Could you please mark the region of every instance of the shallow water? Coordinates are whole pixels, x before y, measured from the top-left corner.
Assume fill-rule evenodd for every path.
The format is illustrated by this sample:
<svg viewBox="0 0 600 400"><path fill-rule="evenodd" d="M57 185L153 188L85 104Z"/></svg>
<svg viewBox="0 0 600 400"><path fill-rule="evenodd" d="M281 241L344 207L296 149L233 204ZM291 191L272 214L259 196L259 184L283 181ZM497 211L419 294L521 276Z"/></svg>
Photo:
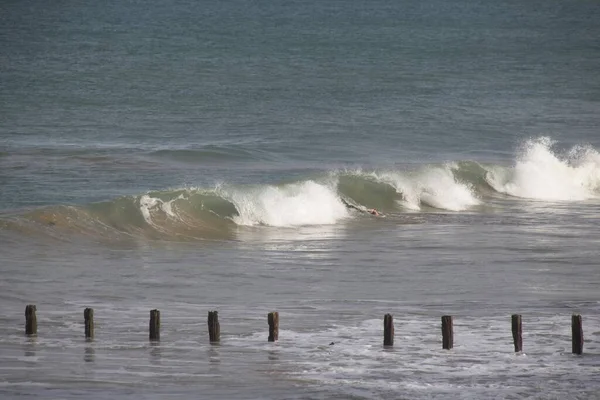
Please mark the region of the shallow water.
<svg viewBox="0 0 600 400"><path fill-rule="evenodd" d="M340 225L297 228L241 228L234 241L185 243L133 241L116 246L38 243L26 258L16 250L6 250L2 288L3 319L1 340L3 393L65 397L86 395L153 398L173 395L239 398L424 397L503 397L593 397L599 388L595 381L600 365L598 342L598 276L594 253L598 237L581 235L582 224L554 217L546 209L532 222L532 212L513 210L508 215L465 215L429 214L412 223L366 218ZM585 341L584 356L570 355L570 314L583 313ZM451 351L441 351L440 316L446 313L455 316L455 348ZM37 303L39 334L35 340L23 336L23 305ZM524 354L513 354L509 315L523 314ZM220 346L207 343L206 312L219 309L222 337ZM161 309L161 343L154 346L147 341L148 309ZM394 349L382 347L382 317L387 312L395 315L396 340ZM95 308L96 340L88 344L83 337L83 310L86 306ZM267 344L267 311L280 311L280 341Z"/></svg>

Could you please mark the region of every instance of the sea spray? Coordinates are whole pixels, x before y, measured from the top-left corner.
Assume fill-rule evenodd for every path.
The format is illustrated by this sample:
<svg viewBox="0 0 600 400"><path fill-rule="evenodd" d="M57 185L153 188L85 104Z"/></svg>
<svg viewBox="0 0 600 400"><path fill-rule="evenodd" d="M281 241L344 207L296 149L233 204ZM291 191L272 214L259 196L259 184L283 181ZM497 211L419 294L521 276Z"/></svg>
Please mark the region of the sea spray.
<svg viewBox="0 0 600 400"><path fill-rule="evenodd" d="M487 180L496 191L517 197L551 201L579 201L598 197L600 185L600 156L597 151L589 147L575 147L563 155L553 150L554 143L550 138L543 137L529 140L522 146L517 156L515 165L512 170L499 168L490 169Z"/></svg>
<svg viewBox="0 0 600 400"><path fill-rule="evenodd" d="M401 172L393 171L374 174L380 181L392 185L401 195L400 204L405 208L411 210L421 210L423 206L427 206L439 209L454 211L461 211L481 203L477 197L476 192L471 183L458 181L455 176L455 172L459 167L455 164L446 164L437 166L428 166L415 171Z"/></svg>
<svg viewBox="0 0 600 400"><path fill-rule="evenodd" d="M223 192L224 197L230 200L237 208L239 215L234 217L233 221L240 225L250 226L254 225L285 226L292 226L333 224L349 215L347 209L340 200L335 189L308 179L308 181L280 186L260 186L250 190L228 189Z"/></svg>
<svg viewBox="0 0 600 400"><path fill-rule="evenodd" d="M480 200L475 196L474 191L471 185L467 183L457 181L452 171L457 168L455 164L447 164L442 167L434 168L429 168L419 175L418 184L421 191L420 197L421 203L435 208L453 211L462 211L480 204Z"/></svg>

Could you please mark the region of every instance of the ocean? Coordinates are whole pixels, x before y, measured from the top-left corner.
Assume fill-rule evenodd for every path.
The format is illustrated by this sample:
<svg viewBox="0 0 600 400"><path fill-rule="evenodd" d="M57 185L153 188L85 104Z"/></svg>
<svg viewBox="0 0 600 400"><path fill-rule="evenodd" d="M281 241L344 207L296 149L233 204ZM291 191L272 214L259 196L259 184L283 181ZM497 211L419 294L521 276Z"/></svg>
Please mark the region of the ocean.
<svg viewBox="0 0 600 400"><path fill-rule="evenodd" d="M0 398L105 399L219 398L224 399L600 399L600 4L596 1L373 0L89 1L23 1L4 1L0 7ZM582 356L571 353L571 315L582 314L585 343ZM454 317L454 349L443 351L440 317ZM523 352L513 352L511 314L523 317ZM219 311L221 343L208 343L207 312ZM25 305L37 305L38 336L25 336ZM149 310L161 311L161 341L148 340ZM394 315L395 346L383 347L383 316ZM279 311L279 341L268 343L267 312ZM95 338L85 341L83 309L94 308Z"/></svg>

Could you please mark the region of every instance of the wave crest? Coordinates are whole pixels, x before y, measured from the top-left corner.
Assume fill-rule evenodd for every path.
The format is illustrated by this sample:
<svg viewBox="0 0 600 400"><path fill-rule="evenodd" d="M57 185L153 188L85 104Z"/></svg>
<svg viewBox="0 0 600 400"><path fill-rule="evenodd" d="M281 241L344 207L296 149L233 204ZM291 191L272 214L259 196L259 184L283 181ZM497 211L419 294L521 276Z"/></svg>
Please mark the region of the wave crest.
<svg viewBox="0 0 600 400"><path fill-rule="evenodd" d="M322 184L310 180L303 182L285 185L280 187L274 186L263 186L251 190L229 189L220 190L224 198L232 202L236 207L238 214L231 219L238 225L249 226L260 224L279 227L288 226L317 225L334 224L339 220L348 216L348 212L338 196L334 187Z"/></svg>
<svg viewBox="0 0 600 400"><path fill-rule="evenodd" d="M486 178L489 184L498 192L522 198L552 201L580 201L598 197L600 189L600 154L594 149L588 146L578 146L574 147L562 155L553 149L555 142L546 137L528 140L520 150L514 168L508 169L497 167L490 170Z"/></svg>
<svg viewBox="0 0 600 400"><path fill-rule="evenodd" d="M359 211L375 208L392 217L408 212L426 212L440 210L458 212L474 208L499 193L518 198L552 201L579 201L600 197L600 154L590 146L577 146L561 153L554 149L554 144L549 138L537 138L525 142L516 154L514 167L481 164L471 161L463 161L421 166L414 169L374 171L351 170L333 171L324 176L278 185L220 185L213 188L189 188L150 192L132 196L125 196L102 202L82 205L56 205L0 218L0 228L31 235L70 236L84 236L112 239L125 236L175 240L235 238L241 227L263 226L286 227L333 225L345 220L370 216ZM348 209L344 202L353 205Z"/></svg>

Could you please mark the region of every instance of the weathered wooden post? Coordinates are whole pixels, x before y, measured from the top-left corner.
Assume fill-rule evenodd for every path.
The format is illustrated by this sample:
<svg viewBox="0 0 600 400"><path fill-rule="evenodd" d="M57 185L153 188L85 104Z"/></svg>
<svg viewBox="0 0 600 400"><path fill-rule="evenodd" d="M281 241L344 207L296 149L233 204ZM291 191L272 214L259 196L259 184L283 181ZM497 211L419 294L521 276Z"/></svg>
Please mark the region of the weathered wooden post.
<svg viewBox="0 0 600 400"><path fill-rule="evenodd" d="M92 308L85 308L84 313L85 332L85 336L86 340L92 340L94 336L94 321L93 317L94 313Z"/></svg>
<svg viewBox="0 0 600 400"><path fill-rule="evenodd" d="M572 314L572 353L580 355L583 353L583 346L584 340L583 336L582 319L581 315L577 314Z"/></svg>
<svg viewBox="0 0 600 400"><path fill-rule="evenodd" d="M393 316L390 314L385 314L384 317L384 346L393 346L394 342L394 333Z"/></svg>
<svg viewBox="0 0 600 400"><path fill-rule="evenodd" d="M220 327L218 319L218 311L208 311L208 321L209 339L211 343L216 343L220 341Z"/></svg>
<svg viewBox="0 0 600 400"><path fill-rule="evenodd" d="M26 321L25 326L25 331L26 335L37 335L37 324L36 309L36 305L27 305L25 312Z"/></svg>
<svg viewBox="0 0 600 400"><path fill-rule="evenodd" d="M511 318L512 326L512 333L515 351L516 352L522 352L522 316L517 314L513 314Z"/></svg>
<svg viewBox="0 0 600 400"><path fill-rule="evenodd" d="M149 334L149 341L160 341L160 312L157 308L150 311Z"/></svg>
<svg viewBox="0 0 600 400"><path fill-rule="evenodd" d="M442 322L443 349L453 349L453 321L452 316L442 316L441 320Z"/></svg>
<svg viewBox="0 0 600 400"><path fill-rule="evenodd" d="M273 342L278 340L279 326L279 316L278 312L271 312L267 314L269 315L268 316L269 333L268 340L269 342Z"/></svg>

